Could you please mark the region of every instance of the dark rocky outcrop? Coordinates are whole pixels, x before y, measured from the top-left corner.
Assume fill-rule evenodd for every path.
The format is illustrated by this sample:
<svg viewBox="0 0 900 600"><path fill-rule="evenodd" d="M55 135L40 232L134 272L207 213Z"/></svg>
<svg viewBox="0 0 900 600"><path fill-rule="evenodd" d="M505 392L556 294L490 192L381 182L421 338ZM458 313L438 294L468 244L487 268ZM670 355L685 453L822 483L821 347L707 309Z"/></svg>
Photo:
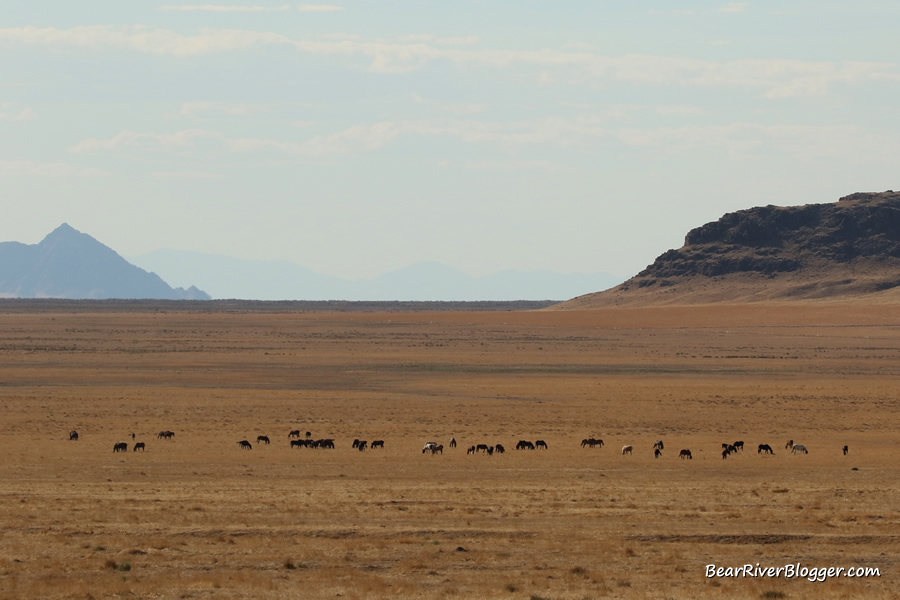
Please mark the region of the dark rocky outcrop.
<svg viewBox="0 0 900 600"><path fill-rule="evenodd" d="M186 299L207 300L210 296L194 287L173 289L154 273L150 273L129 263L114 251L88 235L63 224L48 235L38 244L28 245L17 242L0 242L0 297L21 298L117 299Z"/></svg>
<svg viewBox="0 0 900 600"><path fill-rule="evenodd" d="M613 289L575 299L564 305L568 307L630 303L677 302L681 303L798 298L819 298L847 294L858 295L884 291L900 286L900 193L889 191L880 193L857 193L842 198L835 203L794 206L765 206L729 213L718 220L689 231L683 247L667 251L634 277Z"/></svg>

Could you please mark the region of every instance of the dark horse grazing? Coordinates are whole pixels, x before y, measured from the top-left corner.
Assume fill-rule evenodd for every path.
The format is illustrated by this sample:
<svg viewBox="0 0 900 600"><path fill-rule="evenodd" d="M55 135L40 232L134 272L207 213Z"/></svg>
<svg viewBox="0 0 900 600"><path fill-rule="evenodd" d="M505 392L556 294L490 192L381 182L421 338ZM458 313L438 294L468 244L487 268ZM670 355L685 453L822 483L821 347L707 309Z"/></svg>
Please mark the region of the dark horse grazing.
<svg viewBox="0 0 900 600"><path fill-rule="evenodd" d="M365 440L361 440L363 441L359 441L357 448L360 452L365 450L367 446L367 441Z"/></svg>
<svg viewBox="0 0 900 600"><path fill-rule="evenodd" d="M503 454L505 452L505 448L502 446L503 445L498 443L495 447L495 451L499 454Z"/></svg>
<svg viewBox="0 0 900 600"><path fill-rule="evenodd" d="M295 438L299 439L300 437L300 431L298 430L293 430L289 432L288 437L291 438Z"/></svg>
<svg viewBox="0 0 900 600"><path fill-rule="evenodd" d="M602 439L588 438L581 441L581 447L587 446L591 448L598 446L603 447L604 443Z"/></svg>
<svg viewBox="0 0 900 600"><path fill-rule="evenodd" d="M245 449L252 450L252 446L251 443L247 440L243 440L238 442L236 442L240 445L240 449Z"/></svg>
<svg viewBox="0 0 900 600"><path fill-rule="evenodd" d="M69 436L69 440L76 441L79 439L79 434L74 430L70 432Z"/></svg>
<svg viewBox="0 0 900 600"><path fill-rule="evenodd" d="M114 452L127 452L128 445L124 442L119 442L114 445Z"/></svg>
<svg viewBox="0 0 900 600"><path fill-rule="evenodd" d="M744 446L744 442L742 441L737 441L732 444L736 451L739 450L743 450Z"/></svg>
<svg viewBox="0 0 900 600"><path fill-rule="evenodd" d="M139 448L142 452L145 451L145 443L143 442L139 442L134 444L133 451L137 451Z"/></svg>
<svg viewBox="0 0 900 600"><path fill-rule="evenodd" d="M158 435L158 439L170 439L174 437L175 433L171 431L161 431Z"/></svg>
<svg viewBox="0 0 900 600"><path fill-rule="evenodd" d="M467 450L467 456L468 454L472 454L474 455L476 451L476 446L472 445Z"/></svg>
<svg viewBox="0 0 900 600"><path fill-rule="evenodd" d="M384 440L376 440L371 443L370 447L371 449L380 448L384 449Z"/></svg>
<svg viewBox="0 0 900 600"><path fill-rule="evenodd" d="M536 449L548 449L547 443L543 440L536 440L535 445Z"/></svg>
<svg viewBox="0 0 900 600"><path fill-rule="evenodd" d="M536 446L532 442L525 440L521 440L516 444L516 449L519 450L525 449L534 450Z"/></svg>
<svg viewBox="0 0 900 600"><path fill-rule="evenodd" d="M848 445L844 445L842 449L843 453L843 455L848 455L849 449Z"/></svg>
<svg viewBox="0 0 900 600"><path fill-rule="evenodd" d="M309 442L310 441L306 440L295 439L290 441L290 447L292 448L307 447L309 446Z"/></svg>
<svg viewBox="0 0 900 600"><path fill-rule="evenodd" d="M770 454L774 455L774 452L770 445L766 444L759 444L758 449L758 454Z"/></svg>
<svg viewBox="0 0 900 600"><path fill-rule="evenodd" d="M449 443L449 447L452 448L456 448L457 446L457 442L455 439L455 437L451 437L451 439Z"/></svg>
<svg viewBox="0 0 900 600"><path fill-rule="evenodd" d="M682 449L679 455L680 459L692 459L692 455L690 450L686 449Z"/></svg>
<svg viewBox="0 0 900 600"><path fill-rule="evenodd" d="M476 452L487 452L488 448L487 444L477 444L476 447Z"/></svg>
<svg viewBox="0 0 900 600"><path fill-rule="evenodd" d="M431 451L432 455L436 454L439 452L442 454L443 449L443 445L438 444L431 448Z"/></svg>
<svg viewBox="0 0 900 600"><path fill-rule="evenodd" d="M261 435L256 438L257 443L261 443L270 444L270 439L266 436Z"/></svg>
<svg viewBox="0 0 900 600"><path fill-rule="evenodd" d="M662 452L661 451L659 448L654 448L654 458L659 458Z"/></svg>

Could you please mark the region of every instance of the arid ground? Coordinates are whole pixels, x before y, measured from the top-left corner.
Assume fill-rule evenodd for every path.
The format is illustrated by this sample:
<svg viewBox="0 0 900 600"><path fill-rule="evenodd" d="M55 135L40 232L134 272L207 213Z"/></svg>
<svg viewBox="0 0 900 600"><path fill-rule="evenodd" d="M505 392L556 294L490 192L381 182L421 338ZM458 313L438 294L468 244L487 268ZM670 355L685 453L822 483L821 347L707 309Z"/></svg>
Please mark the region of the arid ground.
<svg viewBox="0 0 900 600"><path fill-rule="evenodd" d="M0 598L547 598L897 598L900 543L900 308L891 305L798 303L530 312L281 312L112 308L0 312ZM880 578L706 577L707 566L732 567L759 563L760 567L875 567ZM336 449L291 449L287 433L294 429L335 440ZM506 453L467 455L467 446L504 444ZM385 440L385 449L355 451L353 439ZM514 450L518 440L546 440L548 450ZM722 460L721 444L743 440L746 449ZM784 449L788 438L808 446L809 454L793 455ZM443 454L421 453L428 440L444 444ZM604 447L581 447L587 437L603 438ZM760 443L771 444L775 455L757 454ZM655 459L652 446L660 438L666 447ZM128 453L113 453L116 442L127 442ZM680 449L691 449L693 460L678 459ZM132 452L134 442L145 442L146 452ZM623 445L634 445L633 456L621 455Z"/></svg>

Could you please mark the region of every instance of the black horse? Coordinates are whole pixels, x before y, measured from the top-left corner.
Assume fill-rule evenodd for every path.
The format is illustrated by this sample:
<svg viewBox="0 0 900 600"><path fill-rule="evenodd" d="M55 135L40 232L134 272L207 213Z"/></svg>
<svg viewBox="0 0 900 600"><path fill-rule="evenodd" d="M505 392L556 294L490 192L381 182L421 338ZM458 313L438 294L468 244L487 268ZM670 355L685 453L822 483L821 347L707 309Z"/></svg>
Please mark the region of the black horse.
<svg viewBox="0 0 900 600"><path fill-rule="evenodd" d="M774 452L770 445L766 444L759 444L758 447L758 454L774 454Z"/></svg>
<svg viewBox="0 0 900 600"><path fill-rule="evenodd" d="M257 443L261 443L270 444L270 439L266 436L261 435L257 437Z"/></svg>
<svg viewBox="0 0 900 600"><path fill-rule="evenodd" d="M79 435L77 431L73 430L72 430L69 435L69 440L73 441L77 441L79 439Z"/></svg>
<svg viewBox="0 0 900 600"><path fill-rule="evenodd" d="M247 440L244 440L237 442L242 450L245 449L252 450L252 446L250 442Z"/></svg>
<svg viewBox="0 0 900 600"><path fill-rule="evenodd" d="M114 445L114 452L127 452L128 445L124 442L119 442Z"/></svg>
<svg viewBox="0 0 900 600"><path fill-rule="evenodd" d="M145 450L145 443L143 442L139 442L134 444L133 451L135 451L136 452L139 448L143 453Z"/></svg>

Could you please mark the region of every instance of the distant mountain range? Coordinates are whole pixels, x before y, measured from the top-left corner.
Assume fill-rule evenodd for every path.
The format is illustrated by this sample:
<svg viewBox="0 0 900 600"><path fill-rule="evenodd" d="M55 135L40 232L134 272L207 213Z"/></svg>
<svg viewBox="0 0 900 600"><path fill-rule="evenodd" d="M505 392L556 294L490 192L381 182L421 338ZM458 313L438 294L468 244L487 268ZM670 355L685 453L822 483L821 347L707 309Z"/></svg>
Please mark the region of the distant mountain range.
<svg viewBox="0 0 900 600"><path fill-rule="evenodd" d="M606 289L621 283L624 278L605 273L585 274L567 274L548 271L521 271L509 270L482 277L474 277L437 262L423 262L367 280L348 280L321 274L292 262L245 260L225 256L174 250L158 250L150 253L128 258L135 264L160 274L168 281L176 283L195 282L217 299L391 301L475 301L562 300L583 294Z"/></svg>
<svg viewBox="0 0 900 600"><path fill-rule="evenodd" d="M13 241L0 243L0 297L15 298L120 299L209 299L208 295L191 285L188 289L171 287L158 276L131 264L111 249L90 236L63 224L48 235L39 244L29 245Z"/></svg>

